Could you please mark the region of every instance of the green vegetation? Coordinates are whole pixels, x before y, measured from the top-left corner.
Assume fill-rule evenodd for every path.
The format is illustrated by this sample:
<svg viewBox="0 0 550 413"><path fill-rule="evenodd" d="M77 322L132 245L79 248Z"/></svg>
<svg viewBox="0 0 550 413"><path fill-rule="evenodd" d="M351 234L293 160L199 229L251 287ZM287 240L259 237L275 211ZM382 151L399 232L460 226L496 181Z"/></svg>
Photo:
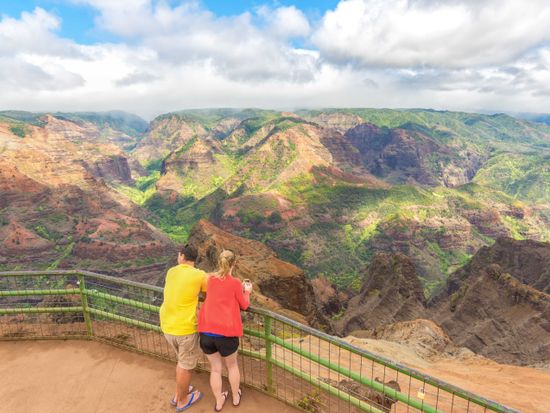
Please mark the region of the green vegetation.
<svg viewBox="0 0 550 413"><path fill-rule="evenodd" d="M155 186L149 186L144 190L134 187L126 185L121 184L117 184L112 187L119 192L124 195L137 205L144 205L156 192Z"/></svg>
<svg viewBox="0 0 550 413"><path fill-rule="evenodd" d="M25 137L27 132L25 127L21 125L15 125L9 127L10 132L17 136L21 137L19 138L23 138Z"/></svg>
<svg viewBox="0 0 550 413"><path fill-rule="evenodd" d="M323 273L340 288L358 289L361 283L358 274L368 263L377 250L389 250L401 236L411 249L407 253L418 258L427 297L436 292L442 287L443 278L464 264L471 258L471 254L460 247L442 248L441 244L447 235L447 231L457 231L451 227L432 227L430 222L454 222L466 210L481 211L489 204L502 206L515 205L513 198L505 194L474 183L455 188L425 188L409 185L397 185L387 189L365 187L319 179L313 174L300 176L278 187L277 191L298 206L306 207L309 215L313 217L327 217L303 229L282 229L266 235L252 231L244 234L263 241L271 240L270 245L277 245L277 240L297 239L302 247L293 251L277 249L281 257L291 261L304 268L310 277ZM503 215L503 222L513 237L522 238L529 227L523 220ZM466 242L478 242L482 244L492 244L495 240L483 234L474 226L471 235L457 233L468 238ZM293 226L291 220L287 225Z"/></svg>
<svg viewBox="0 0 550 413"><path fill-rule="evenodd" d="M511 153L503 153L490 159L476 175L475 182L481 185L493 188L504 192L518 199L538 203L550 203L550 154L544 155L540 154L522 155Z"/></svg>
<svg viewBox="0 0 550 413"><path fill-rule="evenodd" d="M550 217L547 206L550 202L550 159L548 139L550 130L547 126L527 123L505 115L488 115L422 110L335 109L298 112L305 120L272 111L220 109L183 111L159 116L151 127L166 119L152 135L169 142L177 136L179 118L196 135L170 155L158 193L156 189L164 158L146 164L148 176L137 179L133 186L118 185L116 189L151 212L149 220L179 242L185 241L193 225L201 218L221 219L223 211L223 201L229 198L234 217L226 217L240 235L266 242L276 250L280 257L301 266L310 277L323 273L340 288L360 289L363 269L378 251L401 251L413 257L423 279L425 292L429 296L441 288L444 278L470 258L470 247L490 244L493 224L519 239L534 233L550 238L550 231L544 228ZM479 159L481 168L471 183L455 187L426 187L415 184L412 178L398 181L408 183L389 186L371 184L351 183L330 173L330 168L303 169L303 174L296 176L296 169L302 166L299 150L308 138L309 122L322 121L315 118L319 115L338 113L357 116L382 128L405 128L412 139L430 148L423 159L423 171L438 177L445 176L448 167L462 168L455 160L469 158L473 169ZM231 132L217 126L222 119L236 125ZM277 200L279 195L289 204L283 215ZM390 164L384 166L389 174L379 174L392 183ZM196 162L189 162L190 152L194 153L202 151ZM532 213L523 215L523 209L538 204ZM412 167L404 172L404 177L415 177ZM211 138L200 141L207 132Z"/></svg>
<svg viewBox="0 0 550 413"><path fill-rule="evenodd" d="M150 174L154 172L160 172L162 166L163 160L164 159L159 159L151 161L145 166L145 168Z"/></svg>
<svg viewBox="0 0 550 413"><path fill-rule="evenodd" d="M195 135L193 138L188 141L181 147L175 151L175 154L176 156L185 153L190 150L197 141L197 137Z"/></svg>
<svg viewBox="0 0 550 413"><path fill-rule="evenodd" d="M49 215L48 218L49 221L55 224L59 224L68 219L68 218L65 214L59 213L54 213L56 214Z"/></svg>
<svg viewBox="0 0 550 413"><path fill-rule="evenodd" d="M239 210L237 214L237 215L243 224L248 225L252 225L256 226L261 224L265 221L265 217L259 213L255 211L247 210Z"/></svg>
<svg viewBox="0 0 550 413"><path fill-rule="evenodd" d="M58 241L64 237L64 235L50 228L43 223L39 221L30 229L32 230L41 237L51 241L57 242Z"/></svg>
<svg viewBox="0 0 550 413"><path fill-rule="evenodd" d="M268 218L268 223L273 225L281 223L283 220L281 214L277 211L275 211L271 213Z"/></svg>
<svg viewBox="0 0 550 413"><path fill-rule="evenodd" d="M156 192L155 184L160 178L160 172L154 169L150 174L144 177L140 177L135 180L135 185L131 186L122 184L113 184L113 188L130 199L133 202L138 205L144 205Z"/></svg>
<svg viewBox="0 0 550 413"><path fill-rule="evenodd" d="M159 195L156 194L148 199L144 205L148 209L153 212L156 216L153 222L164 231L173 239L179 241L184 241L188 234L190 229L187 225L180 223L176 216L179 210L190 205L195 199L190 197L178 198L175 202L170 203Z"/></svg>
<svg viewBox="0 0 550 413"><path fill-rule="evenodd" d="M270 116L275 117L278 113L270 110L250 109L202 109L197 110L187 110L169 113L161 115L154 119L153 123L172 117L175 117L186 122L199 124L207 130L210 130L218 124L223 118L235 118L241 120L253 118L260 118L264 119Z"/></svg>
<svg viewBox="0 0 550 413"><path fill-rule="evenodd" d="M525 234L528 232L529 228L519 220L513 217L504 215L500 217L504 224L510 232L511 236L515 239L521 240L526 239Z"/></svg>
<svg viewBox="0 0 550 413"><path fill-rule="evenodd" d="M0 121L5 121L10 123L23 124L29 124L37 126L44 126L44 122L40 119L46 114L42 113L36 113L21 111L0 111Z"/></svg>
<svg viewBox="0 0 550 413"><path fill-rule="evenodd" d="M148 122L136 115L120 111L109 111L107 112L94 112L60 113L54 113L54 116L62 119L66 119L78 123L84 121L90 122L96 125L101 129L107 126L115 130L120 131L130 136L140 137L142 135L146 132L149 126Z"/></svg>
<svg viewBox="0 0 550 413"><path fill-rule="evenodd" d="M61 252L61 255L45 269L49 270L53 270L57 269L60 263L71 255L73 249L75 244L75 242L71 242L65 248L61 248L57 250Z"/></svg>
<svg viewBox="0 0 550 413"><path fill-rule="evenodd" d="M136 179L135 186L135 187L141 191L146 191L155 185L156 183L160 178L160 172L158 171L153 171L150 175Z"/></svg>
<svg viewBox="0 0 550 413"><path fill-rule="evenodd" d="M508 149L511 144L521 147L527 143L536 144L545 147L546 137L549 130L546 125L526 122L503 114L488 115L472 113L441 111L421 109L326 109L315 111L304 110L297 113L307 119L311 119L321 114L341 113L359 116L366 122L372 123L380 127L394 128L399 127L410 127L416 125L427 130L436 131L440 139L448 141L457 139L464 140L474 143L491 143L505 142Z"/></svg>

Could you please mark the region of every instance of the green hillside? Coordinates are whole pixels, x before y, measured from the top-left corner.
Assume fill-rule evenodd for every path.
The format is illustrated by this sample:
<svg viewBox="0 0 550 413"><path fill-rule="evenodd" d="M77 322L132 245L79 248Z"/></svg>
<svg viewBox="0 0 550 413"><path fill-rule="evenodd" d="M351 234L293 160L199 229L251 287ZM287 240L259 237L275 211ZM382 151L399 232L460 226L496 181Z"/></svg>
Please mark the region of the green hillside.
<svg viewBox="0 0 550 413"><path fill-rule="evenodd" d="M332 109L320 111L298 111L298 116L268 111L222 109L201 111L185 111L171 114L172 134L178 123L200 125L206 132L201 136L195 136L163 158L156 161L157 169L151 169L150 175L139 179L133 187L119 189L154 214L150 221L179 241L184 241L193 224L201 218L207 218L223 228L243 236L263 241L277 251L281 257L302 266L311 277L323 274L342 288L358 288L361 271L377 250L403 251L413 258L424 280L426 293L430 294L440 286L446 275L464 263L479 247L492 243L496 237L506 235L521 238L550 239L549 223L550 217L548 163L550 147L550 128L502 115L488 115L420 110ZM335 160L351 150L342 143L342 136L321 127L320 115L337 118L343 114L358 116L360 121L374 124L391 134L397 128L406 136L410 145L427 145L430 150L419 165L395 170L402 174L401 184L384 183L383 175L378 182L369 172L367 163L363 172L357 172L357 165ZM424 168L429 174L442 176L468 162L467 157L476 155L472 178L459 186L427 185L409 180L414 168ZM214 132L229 119L233 122L222 135ZM149 133L162 140L162 129L155 130L154 125ZM401 158L393 157L390 161L399 164ZM387 163L387 167L394 168L400 166Z"/></svg>

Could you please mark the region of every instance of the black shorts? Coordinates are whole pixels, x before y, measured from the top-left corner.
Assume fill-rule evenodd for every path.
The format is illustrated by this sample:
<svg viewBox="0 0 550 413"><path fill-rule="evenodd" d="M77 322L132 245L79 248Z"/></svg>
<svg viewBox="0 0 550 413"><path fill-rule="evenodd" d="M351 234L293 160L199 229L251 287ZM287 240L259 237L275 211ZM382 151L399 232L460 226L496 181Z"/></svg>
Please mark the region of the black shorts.
<svg viewBox="0 0 550 413"><path fill-rule="evenodd" d="M239 337L214 337L210 336L200 333L200 346L203 352L208 355L219 352L223 358L231 355L237 351L239 346Z"/></svg>

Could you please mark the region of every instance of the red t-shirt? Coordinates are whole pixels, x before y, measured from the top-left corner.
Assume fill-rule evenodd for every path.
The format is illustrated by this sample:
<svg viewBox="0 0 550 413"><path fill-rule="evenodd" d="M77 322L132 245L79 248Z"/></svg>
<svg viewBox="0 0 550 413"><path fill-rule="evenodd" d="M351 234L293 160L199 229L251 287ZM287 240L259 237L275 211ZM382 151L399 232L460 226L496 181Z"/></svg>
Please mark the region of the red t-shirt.
<svg viewBox="0 0 550 413"><path fill-rule="evenodd" d="M240 280L229 275L224 278L219 278L210 274L207 284L206 298L199 311L198 324L198 332L217 334L228 337L239 337L243 335L243 330L240 309L246 310L249 305L249 294L244 294L242 285Z"/></svg>

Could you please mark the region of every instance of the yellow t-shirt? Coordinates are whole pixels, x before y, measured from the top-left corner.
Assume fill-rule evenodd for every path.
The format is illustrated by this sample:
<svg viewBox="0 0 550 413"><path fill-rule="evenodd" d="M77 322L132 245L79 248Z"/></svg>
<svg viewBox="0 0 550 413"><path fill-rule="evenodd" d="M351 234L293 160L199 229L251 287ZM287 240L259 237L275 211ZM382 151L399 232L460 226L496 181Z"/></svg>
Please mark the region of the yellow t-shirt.
<svg viewBox="0 0 550 413"><path fill-rule="evenodd" d="M172 335L185 335L197 332L197 312L198 296L201 291L206 291L207 277L205 272L188 265L181 264L169 269L166 276L164 291L164 300L160 310L160 324L163 332Z"/></svg>

